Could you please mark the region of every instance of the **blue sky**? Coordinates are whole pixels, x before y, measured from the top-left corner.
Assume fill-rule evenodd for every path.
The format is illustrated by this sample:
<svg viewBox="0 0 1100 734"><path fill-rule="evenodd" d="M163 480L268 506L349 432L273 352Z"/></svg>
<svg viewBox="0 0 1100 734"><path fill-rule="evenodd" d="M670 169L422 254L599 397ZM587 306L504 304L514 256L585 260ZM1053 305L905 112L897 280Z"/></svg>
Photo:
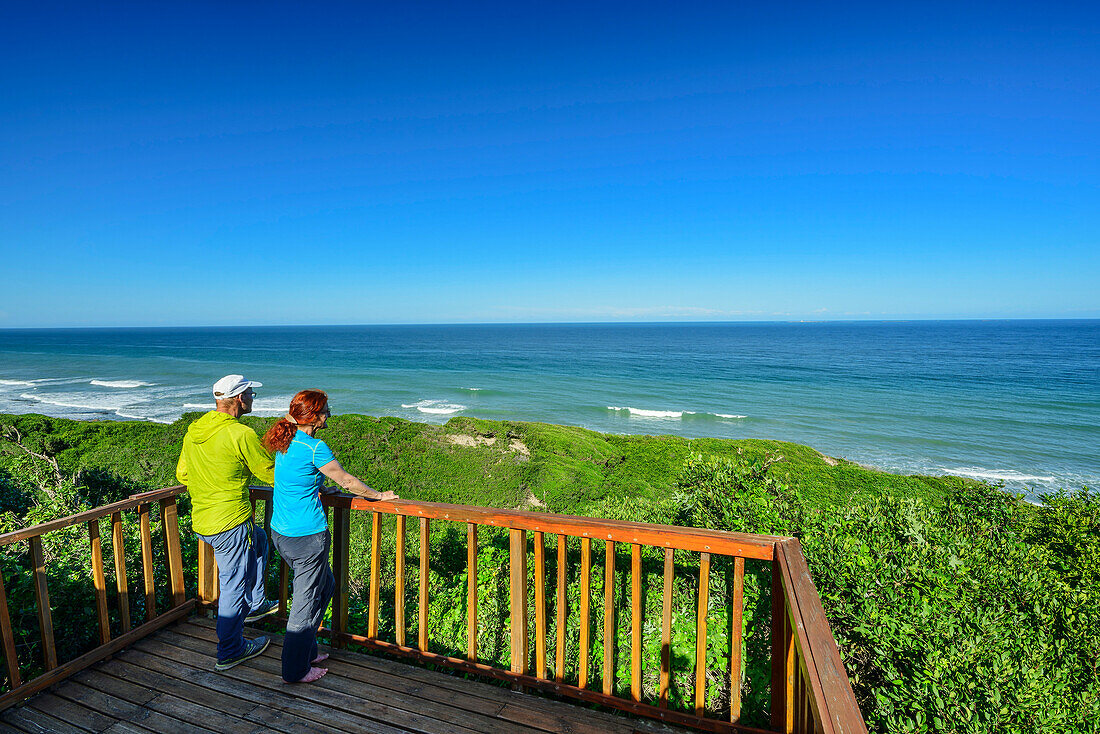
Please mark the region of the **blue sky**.
<svg viewBox="0 0 1100 734"><path fill-rule="evenodd" d="M1009 317L1098 317L1100 304L1100 12L1093 3L897 4L646 4L635 3L244 4L6 5L0 18L0 250L4 267L0 327L153 325Z"/></svg>

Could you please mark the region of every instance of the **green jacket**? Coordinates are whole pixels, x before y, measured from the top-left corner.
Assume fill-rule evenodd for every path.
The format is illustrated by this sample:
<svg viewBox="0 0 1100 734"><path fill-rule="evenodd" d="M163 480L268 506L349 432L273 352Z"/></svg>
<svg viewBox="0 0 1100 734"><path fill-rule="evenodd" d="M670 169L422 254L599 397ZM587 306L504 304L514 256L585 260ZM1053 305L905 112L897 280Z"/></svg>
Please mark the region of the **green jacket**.
<svg viewBox="0 0 1100 734"><path fill-rule="evenodd" d="M274 458L263 448L255 431L226 413L210 411L191 424L185 437L176 472L178 480L187 487L192 499L192 525L196 533L210 536L239 525L253 515L247 486L253 474L260 482L271 485L274 480Z"/></svg>

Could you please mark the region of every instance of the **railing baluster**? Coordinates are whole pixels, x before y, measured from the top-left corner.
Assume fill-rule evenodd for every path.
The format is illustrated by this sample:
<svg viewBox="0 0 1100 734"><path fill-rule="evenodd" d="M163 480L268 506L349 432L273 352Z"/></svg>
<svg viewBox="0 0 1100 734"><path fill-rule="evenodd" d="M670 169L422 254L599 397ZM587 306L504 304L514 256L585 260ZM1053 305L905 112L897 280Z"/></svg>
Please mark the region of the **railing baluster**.
<svg viewBox="0 0 1100 734"><path fill-rule="evenodd" d="M381 513L375 511L372 516L370 562L369 599L368 632L368 637L377 638L378 634L378 625L380 582L380 554L381 532Z"/></svg>
<svg viewBox="0 0 1100 734"><path fill-rule="evenodd" d="M467 523L467 646L467 659L471 661L477 661L478 628L477 624L478 602L478 548L477 525L473 523Z"/></svg>
<svg viewBox="0 0 1100 734"><path fill-rule="evenodd" d="M168 567L173 608L185 602L185 591L179 535L179 529L176 502L174 496L160 500L163 530L165 537L166 566Z"/></svg>
<svg viewBox="0 0 1100 734"><path fill-rule="evenodd" d="M659 708L666 708L668 704L668 696L670 681L671 653L671 614L674 573L674 550L666 547L665 551L663 581L661 666L659 689Z"/></svg>
<svg viewBox="0 0 1100 734"><path fill-rule="evenodd" d="M143 578L146 614L147 621L152 621L156 616L155 589L155 582L153 564L153 553L150 514L151 508L149 504L141 504L139 510Z"/></svg>
<svg viewBox="0 0 1100 734"><path fill-rule="evenodd" d="M209 544L198 538L198 557L197 561L198 583L198 599L200 604L212 604L214 600L214 581L213 576L215 564L213 549ZM206 610L200 610L204 615Z"/></svg>
<svg viewBox="0 0 1100 734"><path fill-rule="evenodd" d="M282 617L286 618L288 613L289 591L289 566L285 559L280 558L279 583L279 610L278 614Z"/></svg>
<svg viewBox="0 0 1100 734"><path fill-rule="evenodd" d="M131 627L125 550L121 512L114 512L112 516L112 539L115 567L121 628L123 634L129 631Z"/></svg>
<svg viewBox="0 0 1100 734"><path fill-rule="evenodd" d="M634 701L641 701L641 694L642 612L641 587L641 551L640 544L631 544L631 691L631 696Z"/></svg>
<svg viewBox="0 0 1100 734"><path fill-rule="evenodd" d="M590 611L590 576L591 554L591 539L584 536L581 540L580 595L579 664L579 688L583 689L587 688L589 655Z"/></svg>
<svg viewBox="0 0 1100 734"><path fill-rule="evenodd" d="M564 679L565 663L566 619L566 584L568 536L562 533L557 534L557 570L556 619L556 655L555 680L561 683Z"/></svg>
<svg viewBox="0 0 1100 734"><path fill-rule="evenodd" d="M11 690L17 688L22 684L13 632L2 574L0 574L0 635L2 635L5 660L8 672Z"/></svg>
<svg viewBox="0 0 1100 734"><path fill-rule="evenodd" d="M510 631L511 669L513 673L526 674L528 661L527 604L526 584L527 578L526 533L522 530L510 529L509 533L510 549Z"/></svg>
<svg viewBox="0 0 1100 734"><path fill-rule="evenodd" d="M613 695L615 686L614 681L615 631L614 592L615 570L615 543L609 540L605 542L604 615L603 662L603 695Z"/></svg>
<svg viewBox="0 0 1100 734"><path fill-rule="evenodd" d="M111 639L106 593L106 582L102 554L102 546L98 519L88 521L88 526L91 554L91 562L92 578L95 592L100 644L107 644Z"/></svg>
<svg viewBox="0 0 1100 734"><path fill-rule="evenodd" d="M786 692L786 672L785 625L786 613L778 546L772 562L771 617L771 628L770 632L771 650L770 724L772 730L781 731L785 728Z"/></svg>
<svg viewBox="0 0 1100 734"><path fill-rule="evenodd" d="M732 596L731 625L730 689L730 723L736 723L740 720L741 708L741 679L743 636L743 596L744 558L736 557L734 567L734 576Z"/></svg>
<svg viewBox="0 0 1100 734"><path fill-rule="evenodd" d="M785 668L785 690L786 694L785 703L785 731L790 734L794 731L794 711L795 707L794 688L794 683L796 676L796 667L794 637L789 618L785 612L783 618L784 622Z"/></svg>
<svg viewBox="0 0 1100 734"><path fill-rule="evenodd" d="M274 497L272 492L272 496L264 500L264 529L268 539L267 556L264 563L265 581L265 598L268 598L266 591L268 587L268 581L269 575L273 570L270 563L274 546L272 539L272 535L271 522L273 514Z"/></svg>
<svg viewBox="0 0 1100 734"><path fill-rule="evenodd" d="M335 586L332 604L332 630L336 633L346 633L348 625L349 595L350 509L343 507L336 507L333 513L333 561ZM343 643L338 643L337 647L343 647Z"/></svg>
<svg viewBox="0 0 1100 734"><path fill-rule="evenodd" d="M395 576L395 638L398 645L405 646L405 549L406 519L404 515L398 515L396 519Z"/></svg>
<svg viewBox="0 0 1100 734"><path fill-rule="evenodd" d="M546 646L545 568L544 533L537 530L534 534L535 590L534 588L535 617L536 676L541 679L547 679Z"/></svg>
<svg viewBox="0 0 1100 734"><path fill-rule="evenodd" d="M43 649L44 665L46 671L54 669L58 665L50 605L42 542L41 536L33 536L29 539L34 570L34 580L35 590Z"/></svg>
<svg viewBox="0 0 1100 734"><path fill-rule="evenodd" d="M428 652L428 602L429 568L429 518L420 517L420 556L419 579L418 628L418 647L421 652Z"/></svg>
<svg viewBox="0 0 1100 734"><path fill-rule="evenodd" d="M705 712L706 684L707 617L709 594L710 553L700 553L700 559L697 620L696 643L695 710L696 716L703 716Z"/></svg>

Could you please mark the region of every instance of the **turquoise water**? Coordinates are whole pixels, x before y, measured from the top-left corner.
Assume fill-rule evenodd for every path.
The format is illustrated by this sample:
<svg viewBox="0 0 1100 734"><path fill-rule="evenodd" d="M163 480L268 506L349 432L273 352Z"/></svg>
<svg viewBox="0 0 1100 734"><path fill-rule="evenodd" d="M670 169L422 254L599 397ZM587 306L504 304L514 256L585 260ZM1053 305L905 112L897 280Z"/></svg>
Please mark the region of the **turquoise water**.
<svg viewBox="0 0 1100 734"><path fill-rule="evenodd" d="M43 414L88 419L137 419L169 422L187 411L211 408L210 385L223 374L238 372L264 382L254 409L258 415L282 414L296 390L317 386L329 392L334 410L441 423L457 415L578 425L605 432L779 439L808 444L823 452L892 471L959 474L1006 482L1011 488L1098 485L1100 469L1100 320L1075 321L891 322L580 325L489 325L33 330L0 330L0 412Z"/></svg>

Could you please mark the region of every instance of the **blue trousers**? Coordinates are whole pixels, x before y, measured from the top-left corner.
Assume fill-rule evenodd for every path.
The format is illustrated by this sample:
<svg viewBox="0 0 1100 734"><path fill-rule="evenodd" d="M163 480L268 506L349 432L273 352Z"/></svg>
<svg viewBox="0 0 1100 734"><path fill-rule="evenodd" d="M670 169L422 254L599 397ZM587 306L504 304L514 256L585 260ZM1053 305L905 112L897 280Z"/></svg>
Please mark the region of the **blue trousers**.
<svg viewBox="0 0 1100 734"><path fill-rule="evenodd" d="M212 536L198 536L213 547L219 580L218 616L216 627L218 639L217 657L219 661L228 660L242 653L244 646L243 627L245 618L251 610L266 601L264 583L268 544L267 535L249 519L239 525Z"/></svg>

